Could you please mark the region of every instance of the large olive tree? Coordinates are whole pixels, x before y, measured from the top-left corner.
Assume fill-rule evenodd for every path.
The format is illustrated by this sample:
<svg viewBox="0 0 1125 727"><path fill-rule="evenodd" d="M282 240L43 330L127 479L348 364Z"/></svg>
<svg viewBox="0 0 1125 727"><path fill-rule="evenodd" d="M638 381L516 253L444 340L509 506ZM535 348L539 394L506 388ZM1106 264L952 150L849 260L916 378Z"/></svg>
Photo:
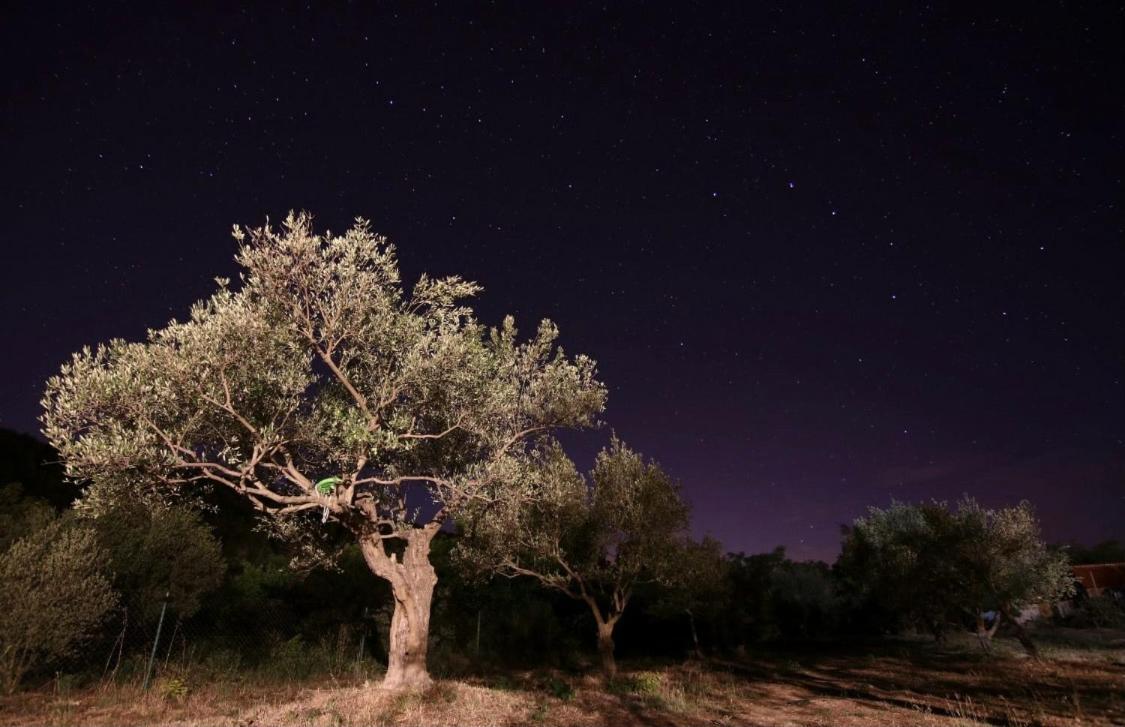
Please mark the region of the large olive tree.
<svg viewBox="0 0 1125 727"><path fill-rule="evenodd" d="M462 301L480 288L457 277L434 279L422 276L409 293L403 291L394 247L360 220L343 235L315 234L307 214L290 215L281 228L235 229L242 283L236 288L221 279L216 294L194 306L189 319L150 332L145 343L113 342L80 352L47 384L43 430L60 452L70 476L172 488L225 487L247 498L283 536L305 542L336 522L354 535L372 572L390 583L395 600L385 686L418 688L429 682L426 661L429 615L436 574L429 560L430 541L448 519L467 504L511 499L525 483L528 455L537 440L555 428L590 426L604 406L605 392L589 357L566 358L556 346L557 328L545 320L533 338L520 343L511 317L492 330L481 325Z"/></svg>
<svg viewBox="0 0 1125 727"><path fill-rule="evenodd" d="M606 677L616 676L613 631L639 585L648 582L671 584L679 571L678 562L684 557L690 511L680 496L678 485L654 462L649 462L615 437L609 447L600 452L588 479L582 476L558 446L541 448L524 497L469 508L464 537L458 548L461 559L508 577L527 576L556 591L587 604L596 622L598 647Z"/></svg>

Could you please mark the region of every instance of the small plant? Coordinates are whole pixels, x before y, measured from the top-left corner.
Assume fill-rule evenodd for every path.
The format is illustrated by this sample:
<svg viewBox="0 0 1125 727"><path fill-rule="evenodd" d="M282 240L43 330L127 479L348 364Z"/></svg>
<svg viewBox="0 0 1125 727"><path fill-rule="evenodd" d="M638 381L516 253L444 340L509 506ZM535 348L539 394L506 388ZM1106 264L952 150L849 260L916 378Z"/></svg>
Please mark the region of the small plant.
<svg viewBox="0 0 1125 727"><path fill-rule="evenodd" d="M573 688L567 681L554 677L550 677L544 684L546 690L554 697L563 701L569 701L574 698L575 693Z"/></svg>
<svg viewBox="0 0 1125 727"><path fill-rule="evenodd" d="M607 690L612 693L619 694L632 694L649 697L660 696L663 679L662 675L656 672L639 672L631 675L619 677L607 683Z"/></svg>
<svg viewBox="0 0 1125 727"><path fill-rule="evenodd" d="M450 704L456 701L458 697L458 689L456 683L445 681L436 681L425 693L425 701L433 703L441 703Z"/></svg>
<svg viewBox="0 0 1125 727"><path fill-rule="evenodd" d="M663 676L657 672L647 671L634 674L635 692L641 695L648 696L656 696L660 694L663 682Z"/></svg>
<svg viewBox="0 0 1125 727"><path fill-rule="evenodd" d="M545 722L549 708L549 704L545 701L541 701L536 704L529 717L530 722L535 723L541 723Z"/></svg>
<svg viewBox="0 0 1125 727"><path fill-rule="evenodd" d="M408 691L394 693L387 707L385 716L390 720L412 708L418 704L420 697L419 693Z"/></svg>
<svg viewBox="0 0 1125 727"><path fill-rule="evenodd" d="M181 702L186 698L190 690L187 684L182 678L177 676L161 679L158 684L158 692L163 699Z"/></svg>

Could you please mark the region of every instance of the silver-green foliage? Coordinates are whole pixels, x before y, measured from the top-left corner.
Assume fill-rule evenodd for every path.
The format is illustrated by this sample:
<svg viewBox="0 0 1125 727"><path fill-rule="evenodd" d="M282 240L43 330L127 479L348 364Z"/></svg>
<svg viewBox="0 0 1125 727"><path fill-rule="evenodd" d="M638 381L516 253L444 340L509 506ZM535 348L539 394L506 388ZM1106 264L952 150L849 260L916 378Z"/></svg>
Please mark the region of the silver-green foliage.
<svg viewBox="0 0 1125 727"><path fill-rule="evenodd" d="M290 215L281 228L235 229L243 275L237 290L220 279L218 292L193 307L189 319L151 331L143 343L115 341L79 352L47 386L43 426L72 477L171 488L201 485L228 487L272 515L298 515L327 508L330 516L356 532L387 537L416 523L417 512L405 494L410 486L421 486L434 502L437 522L467 503L511 496L526 468L527 442L557 427L590 425L604 406L605 389L595 378L594 361L584 356L568 358L556 347L557 329L545 320L531 339L520 343L511 317L495 330L480 325L463 301L481 288L457 277L435 279L423 276L408 294L401 285L395 248L360 220L343 235L314 234L308 214ZM293 538L320 527L319 517L272 518L279 531ZM313 483L332 474L343 479L330 495L316 492Z"/></svg>
<svg viewBox="0 0 1125 727"><path fill-rule="evenodd" d="M690 514L675 482L655 463L646 460L615 437L608 448L599 453L589 478L583 477L557 445L538 451L537 471L523 500L511 500L498 507L490 507L465 523L468 536L459 548L459 556L481 567L512 576L532 576L548 587L589 604L599 624L616 622L641 582L671 583L680 574Z"/></svg>

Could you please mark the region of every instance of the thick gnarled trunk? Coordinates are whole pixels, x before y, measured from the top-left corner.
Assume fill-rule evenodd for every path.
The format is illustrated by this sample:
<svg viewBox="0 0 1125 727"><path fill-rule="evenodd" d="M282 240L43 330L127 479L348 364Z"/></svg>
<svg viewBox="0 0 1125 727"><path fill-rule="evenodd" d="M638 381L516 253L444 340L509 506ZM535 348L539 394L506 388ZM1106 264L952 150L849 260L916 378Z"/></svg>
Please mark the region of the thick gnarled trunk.
<svg viewBox="0 0 1125 727"><path fill-rule="evenodd" d="M366 561L372 571L390 583L394 600L394 608L390 627L387 671L381 686L387 689L421 690L432 684L426 663L432 595L438 578L429 559L430 544L436 529L423 529L413 530L401 536L406 546L400 559L395 553L388 553L381 538L364 539L360 544Z"/></svg>
<svg viewBox="0 0 1125 727"><path fill-rule="evenodd" d="M617 674L617 667L615 657L615 644L613 638L613 630L622 613L624 608L628 601L628 595L615 597L615 609L605 616L596 599L583 588L582 597L590 608L597 626L598 649L601 661L603 673L607 680L611 681L615 679Z"/></svg>

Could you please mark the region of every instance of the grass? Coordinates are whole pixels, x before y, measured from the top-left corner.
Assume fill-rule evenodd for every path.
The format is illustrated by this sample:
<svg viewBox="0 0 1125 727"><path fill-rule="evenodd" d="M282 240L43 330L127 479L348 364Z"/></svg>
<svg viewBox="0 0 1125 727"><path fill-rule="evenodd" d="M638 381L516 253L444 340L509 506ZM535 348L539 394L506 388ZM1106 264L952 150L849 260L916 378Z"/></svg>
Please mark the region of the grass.
<svg viewBox="0 0 1125 727"><path fill-rule="evenodd" d="M940 727L1125 724L1125 632L1071 633L1060 630L1040 636L1046 658L1033 662L1002 639L988 656L968 636L939 648L920 640L903 639L873 644L840 644L794 650L757 653L745 659L641 666L623 662L620 678L607 685L594 674L577 675L555 671L512 672L437 681L431 689L420 694L386 693L376 688L377 677L351 676L298 682L250 678L193 682L191 673L168 675L145 693L132 683L78 688L61 679L43 689L0 698L0 725L181 725L185 727L255 727L262 725L329 727L360 725L657 725L757 725L773 727L796 725L916 725Z"/></svg>

